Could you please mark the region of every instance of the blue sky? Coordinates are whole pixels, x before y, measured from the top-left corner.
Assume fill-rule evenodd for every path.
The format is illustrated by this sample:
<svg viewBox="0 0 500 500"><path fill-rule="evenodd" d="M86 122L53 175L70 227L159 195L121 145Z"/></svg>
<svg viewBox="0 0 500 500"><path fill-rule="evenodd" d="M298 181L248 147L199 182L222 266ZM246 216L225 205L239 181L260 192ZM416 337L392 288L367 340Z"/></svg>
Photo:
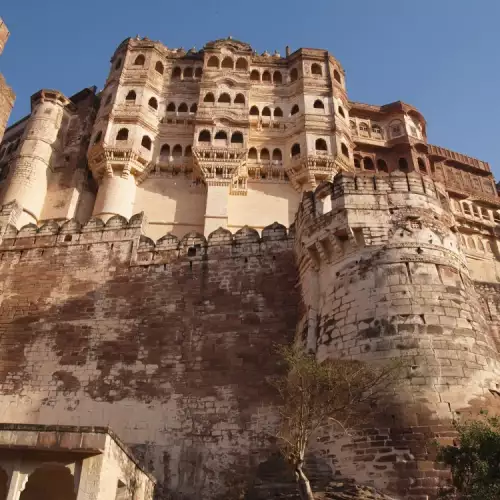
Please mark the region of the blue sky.
<svg viewBox="0 0 500 500"><path fill-rule="evenodd" d="M500 130L498 124L500 109L500 0L250 0L165 0L78 2L74 0L1 0L0 13L10 28L11 37L0 60L0 68L17 94L17 100L10 123L29 112L29 96L41 88L57 88L69 96L86 86L96 85L102 89L112 52L124 38L138 34L161 41L169 47L200 48L208 41L230 35L251 44L258 52L279 50L284 55L284 46L325 48L338 58L346 71L349 96L351 100L377 104L403 100L416 106L427 119L429 141L489 162L500 179Z"/></svg>

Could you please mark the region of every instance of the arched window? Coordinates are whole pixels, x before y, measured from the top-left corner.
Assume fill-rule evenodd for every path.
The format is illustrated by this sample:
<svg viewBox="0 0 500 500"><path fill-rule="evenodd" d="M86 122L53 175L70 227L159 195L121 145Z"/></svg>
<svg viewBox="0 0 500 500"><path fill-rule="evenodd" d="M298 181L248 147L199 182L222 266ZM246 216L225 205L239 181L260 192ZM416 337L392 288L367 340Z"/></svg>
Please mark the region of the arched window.
<svg viewBox="0 0 500 500"><path fill-rule="evenodd" d="M290 78L291 82L293 82L297 81L298 77L298 72L297 68L293 68L290 72Z"/></svg>
<svg viewBox="0 0 500 500"><path fill-rule="evenodd" d="M316 63L313 63L311 66L311 72L313 75L317 75L322 76L322 69L320 65Z"/></svg>
<svg viewBox="0 0 500 500"><path fill-rule="evenodd" d="M355 169L361 169L361 163L360 158L356 157L354 159L354 163Z"/></svg>
<svg viewBox="0 0 500 500"><path fill-rule="evenodd" d="M250 109L249 114L253 116L258 116L259 114L259 108L258 110L257 106L252 106Z"/></svg>
<svg viewBox="0 0 500 500"><path fill-rule="evenodd" d="M188 107L186 103L181 103L178 108L178 112L181 113L187 113L188 111Z"/></svg>
<svg viewBox="0 0 500 500"><path fill-rule="evenodd" d="M420 172L426 174L427 174L427 169L424 161L420 156L417 161L419 169Z"/></svg>
<svg viewBox="0 0 500 500"><path fill-rule="evenodd" d="M240 132L234 132L231 137L231 143L236 144L243 144L243 134Z"/></svg>
<svg viewBox="0 0 500 500"><path fill-rule="evenodd" d="M345 117L345 113L342 107L340 106L339 105L338 110L339 115L343 117L344 119Z"/></svg>
<svg viewBox="0 0 500 500"><path fill-rule="evenodd" d="M231 99L229 94L227 93L223 93L219 96L218 101L220 103L231 103Z"/></svg>
<svg viewBox="0 0 500 500"><path fill-rule="evenodd" d="M344 156L348 158L349 158L349 151L347 147L344 143L341 143L341 151Z"/></svg>
<svg viewBox="0 0 500 500"><path fill-rule="evenodd" d="M382 131L381 127L377 124L373 124L372 127L372 133L377 136L382 136Z"/></svg>
<svg viewBox="0 0 500 500"><path fill-rule="evenodd" d="M269 161L270 159L270 154L268 149L267 148L263 148L260 153L260 159L264 161Z"/></svg>
<svg viewBox="0 0 500 500"><path fill-rule="evenodd" d="M182 146L178 144L174 146L172 150L172 155L174 158L178 158L182 156Z"/></svg>
<svg viewBox="0 0 500 500"><path fill-rule="evenodd" d="M269 71L264 71L262 75L262 81L267 82L271 82L271 75Z"/></svg>
<svg viewBox="0 0 500 500"><path fill-rule="evenodd" d="M152 97L151 97L148 102L148 105L152 108L156 110L158 109L158 103L156 98Z"/></svg>
<svg viewBox="0 0 500 500"><path fill-rule="evenodd" d="M266 106L262 110L262 116L266 116L269 117L271 116L271 112L270 108Z"/></svg>
<svg viewBox="0 0 500 500"><path fill-rule="evenodd" d="M141 146L145 148L146 149L151 150L151 148L152 142L150 137L146 135L145 134L142 138L141 142Z"/></svg>
<svg viewBox="0 0 500 500"><path fill-rule="evenodd" d="M117 141L127 141L129 132L127 128L123 128L118 131L116 138Z"/></svg>
<svg viewBox="0 0 500 500"><path fill-rule="evenodd" d="M341 78L340 73L336 70L334 70L333 75L334 75L334 79L339 83L341 83Z"/></svg>
<svg viewBox="0 0 500 500"><path fill-rule="evenodd" d="M164 72L164 67L161 61L157 61L155 65L155 71L159 73L159 74L163 74Z"/></svg>
<svg viewBox="0 0 500 500"><path fill-rule="evenodd" d="M248 152L248 158L252 160L257 160L257 152L256 148L250 148Z"/></svg>
<svg viewBox="0 0 500 500"><path fill-rule="evenodd" d="M321 100L317 99L318 100L315 100L313 107L316 109L324 109L324 104Z"/></svg>
<svg viewBox="0 0 500 500"><path fill-rule="evenodd" d="M193 76L193 68L191 67L186 67L183 74L184 78L192 78Z"/></svg>
<svg viewBox="0 0 500 500"><path fill-rule="evenodd" d="M278 162L282 161L282 152L279 148L275 148L273 151L272 156L272 160Z"/></svg>
<svg viewBox="0 0 500 500"><path fill-rule="evenodd" d="M291 156L293 157L299 155L300 155L301 151L300 145L297 143L296 143L292 146L291 151Z"/></svg>
<svg viewBox="0 0 500 500"><path fill-rule="evenodd" d="M234 104L245 104L245 98L243 94L240 93L235 96Z"/></svg>
<svg viewBox="0 0 500 500"><path fill-rule="evenodd" d="M111 102L112 98L112 94L108 95L105 102L105 106L109 105Z"/></svg>
<svg viewBox="0 0 500 500"><path fill-rule="evenodd" d="M195 70L194 74L195 78L201 78L202 74L203 71L201 67L197 67Z"/></svg>
<svg viewBox="0 0 500 500"><path fill-rule="evenodd" d="M204 102L215 103L215 98L213 93L209 92L205 95L204 100Z"/></svg>
<svg viewBox="0 0 500 500"><path fill-rule="evenodd" d="M283 112L281 108L279 107L278 107L274 109L274 117L283 117Z"/></svg>
<svg viewBox="0 0 500 500"><path fill-rule="evenodd" d="M197 103L193 103L190 108L190 112L192 113L196 113L197 111Z"/></svg>
<svg viewBox="0 0 500 500"><path fill-rule="evenodd" d="M169 144L163 144L160 150L160 157L164 158L168 158L170 155L170 148Z"/></svg>
<svg viewBox="0 0 500 500"><path fill-rule="evenodd" d="M252 70L250 76L250 80L253 81L260 81L260 74L258 70Z"/></svg>
<svg viewBox="0 0 500 500"><path fill-rule="evenodd" d="M470 235L467 239L468 247L472 248L472 249L476 250L476 245L474 240Z"/></svg>
<svg viewBox="0 0 500 500"><path fill-rule="evenodd" d="M369 135L369 130L368 126L365 122L361 122L359 125L359 129L362 135Z"/></svg>
<svg viewBox="0 0 500 500"><path fill-rule="evenodd" d="M408 161L404 158L400 158L398 161L398 165L399 169L403 172L408 172L409 168L408 165Z"/></svg>
<svg viewBox="0 0 500 500"><path fill-rule="evenodd" d="M130 90L127 94L125 100L129 102L135 102L136 98L136 93L134 90Z"/></svg>
<svg viewBox="0 0 500 500"><path fill-rule="evenodd" d="M316 140L315 145L315 149L318 151L326 151L328 150L326 141L324 139L320 138Z"/></svg>
<svg viewBox="0 0 500 500"><path fill-rule="evenodd" d="M293 115L297 114L299 111L299 107L296 103L292 108L290 114Z"/></svg>
<svg viewBox="0 0 500 500"><path fill-rule="evenodd" d="M134 63L135 66L143 66L145 62L145 56L141 54L142 55L138 55L135 60Z"/></svg>
<svg viewBox="0 0 500 500"><path fill-rule="evenodd" d="M199 133L198 140L200 142L210 142L211 140L211 135L209 131L207 130L203 130Z"/></svg>
<svg viewBox="0 0 500 500"><path fill-rule="evenodd" d="M216 56L212 56L208 59L207 66L207 67L212 68L219 68L219 60Z"/></svg>
<svg viewBox="0 0 500 500"><path fill-rule="evenodd" d="M176 110L176 106L174 102L170 102L166 108L167 112L175 112Z"/></svg>
<svg viewBox="0 0 500 500"><path fill-rule="evenodd" d="M241 57L237 59L236 65L236 69L242 71L247 71L248 69L248 63L246 59Z"/></svg>
<svg viewBox="0 0 500 500"><path fill-rule="evenodd" d="M280 71L275 71L273 74L273 83L276 84L282 84L283 79Z"/></svg>
<svg viewBox="0 0 500 500"><path fill-rule="evenodd" d="M122 59L120 57L116 62L114 66L115 71L116 70L120 68L122 63Z"/></svg>
<svg viewBox="0 0 500 500"><path fill-rule="evenodd" d="M388 167L386 163L383 159L378 159L377 162L377 167L378 171L385 172L387 173L388 171Z"/></svg>
<svg viewBox="0 0 500 500"><path fill-rule="evenodd" d="M186 145L185 152L185 156L187 157L191 157L192 155L192 147L193 146L189 145L187 147Z"/></svg>
<svg viewBox="0 0 500 500"><path fill-rule="evenodd" d="M478 247L479 251L484 252L485 250L484 244L483 243L481 239L478 239Z"/></svg>
<svg viewBox="0 0 500 500"><path fill-rule="evenodd" d="M217 131L214 137L215 140L227 140L227 133L224 131Z"/></svg>
<svg viewBox="0 0 500 500"><path fill-rule="evenodd" d="M363 160L363 166L365 170L375 171L375 167L372 159L368 157L365 157Z"/></svg>
<svg viewBox="0 0 500 500"><path fill-rule="evenodd" d="M47 499L56 500L76 500L76 494L74 490L74 477L69 469L61 464L44 464L29 475L28 480L18 499L23 500Z"/></svg>
<svg viewBox="0 0 500 500"><path fill-rule="evenodd" d="M102 131L99 131L96 135L94 139L93 143L96 144L100 142L102 138Z"/></svg>
<svg viewBox="0 0 500 500"><path fill-rule="evenodd" d="M355 121L351 120L350 119L350 124L351 132L352 130L355 134L357 130L357 127Z"/></svg>
<svg viewBox="0 0 500 500"><path fill-rule="evenodd" d="M229 57L225 57L222 62L222 63L221 67L225 69L232 69L234 68L234 64L233 59Z"/></svg>
<svg viewBox="0 0 500 500"><path fill-rule="evenodd" d="M181 79L182 72L181 68L177 66L177 67L174 68L172 72L172 79L175 80Z"/></svg>

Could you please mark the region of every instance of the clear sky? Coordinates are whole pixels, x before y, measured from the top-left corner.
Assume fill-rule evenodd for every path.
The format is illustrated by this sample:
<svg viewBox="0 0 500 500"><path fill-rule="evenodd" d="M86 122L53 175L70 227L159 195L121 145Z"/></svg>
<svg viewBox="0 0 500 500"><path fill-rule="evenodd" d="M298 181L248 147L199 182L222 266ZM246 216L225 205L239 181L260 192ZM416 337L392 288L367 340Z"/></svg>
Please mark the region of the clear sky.
<svg viewBox="0 0 500 500"><path fill-rule="evenodd" d="M70 96L85 86L95 85L102 89L109 67L109 58L123 38L138 35L161 41L169 47L201 48L207 41L228 36L250 43L258 52L279 50L283 56L287 44L294 50L300 47L325 48L338 58L346 71L349 99L379 105L402 99L416 106L428 121L428 141L489 162L500 180L500 0L255 0L251 1L235 0L102 0L93 2L69 0L0 0L0 14L9 26L11 37L0 60L0 69L18 95L11 123L29 112L29 96L41 88L55 88Z"/></svg>

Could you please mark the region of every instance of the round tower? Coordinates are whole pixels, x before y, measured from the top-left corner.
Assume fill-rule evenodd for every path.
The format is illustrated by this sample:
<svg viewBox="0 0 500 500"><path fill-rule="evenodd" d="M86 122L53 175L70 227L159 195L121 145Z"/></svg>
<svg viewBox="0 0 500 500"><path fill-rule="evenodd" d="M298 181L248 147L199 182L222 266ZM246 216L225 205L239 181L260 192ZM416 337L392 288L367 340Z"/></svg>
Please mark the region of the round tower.
<svg viewBox="0 0 500 500"><path fill-rule="evenodd" d="M426 175L395 173L389 176L357 176L346 174L337 176L333 184L325 183L306 195L297 217L296 251L299 257L303 295L310 314L304 320L308 348L321 360L328 358L351 358L374 362L404 357L404 377L397 389L390 411L378 416L374 408L371 430L353 443L338 439L325 440L328 454L335 457L336 467L343 473L373 482L376 486L406 498L419 494L435 495L442 473L432 460L432 438L447 430L456 413L479 409L487 405L491 389L495 389L499 371L498 355L469 273L444 189ZM420 471L426 469L426 481L422 481Z"/></svg>
<svg viewBox="0 0 500 500"><path fill-rule="evenodd" d="M7 187L2 203L4 204L15 201L22 207L22 214L16 223L20 226L29 223L37 223L43 207L47 190L47 177L48 171L51 167L53 157L57 154L59 145L63 140L65 124L68 120L68 113L74 104L61 93L57 91L44 89L33 95L31 99L32 110L21 141L22 145L11 167Z"/></svg>

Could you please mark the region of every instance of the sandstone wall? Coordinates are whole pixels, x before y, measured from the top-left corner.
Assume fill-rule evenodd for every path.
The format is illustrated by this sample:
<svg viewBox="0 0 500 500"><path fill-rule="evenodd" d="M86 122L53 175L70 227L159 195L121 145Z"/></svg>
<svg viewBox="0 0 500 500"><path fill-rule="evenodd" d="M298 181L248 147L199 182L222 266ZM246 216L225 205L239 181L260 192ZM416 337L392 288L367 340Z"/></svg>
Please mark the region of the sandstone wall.
<svg viewBox="0 0 500 500"><path fill-rule="evenodd" d="M2 139L15 99L15 95L12 89L7 84L2 74L0 72L0 144ZM0 56L2 53L5 45L10 34L6 25L0 17Z"/></svg>
<svg viewBox="0 0 500 500"><path fill-rule="evenodd" d="M165 498L169 489L195 498L209 498L244 466L256 466L269 452L268 433L276 418L269 408L270 394L264 378L277 370L272 344L289 341L294 334L300 302L292 246L285 229L278 224L263 231L262 238L247 227L233 236L227 231L216 232L207 240L192 233L180 241L170 234L156 243L140 235L144 221L138 215L128 222L116 216L105 224L94 218L81 229L77 221L70 221L61 228L53 221L40 228L28 225L18 233L12 226L7 229L0 250L1 303L0 308L0 420L6 422L89 425L109 425L140 457L160 481L159 494Z"/></svg>

